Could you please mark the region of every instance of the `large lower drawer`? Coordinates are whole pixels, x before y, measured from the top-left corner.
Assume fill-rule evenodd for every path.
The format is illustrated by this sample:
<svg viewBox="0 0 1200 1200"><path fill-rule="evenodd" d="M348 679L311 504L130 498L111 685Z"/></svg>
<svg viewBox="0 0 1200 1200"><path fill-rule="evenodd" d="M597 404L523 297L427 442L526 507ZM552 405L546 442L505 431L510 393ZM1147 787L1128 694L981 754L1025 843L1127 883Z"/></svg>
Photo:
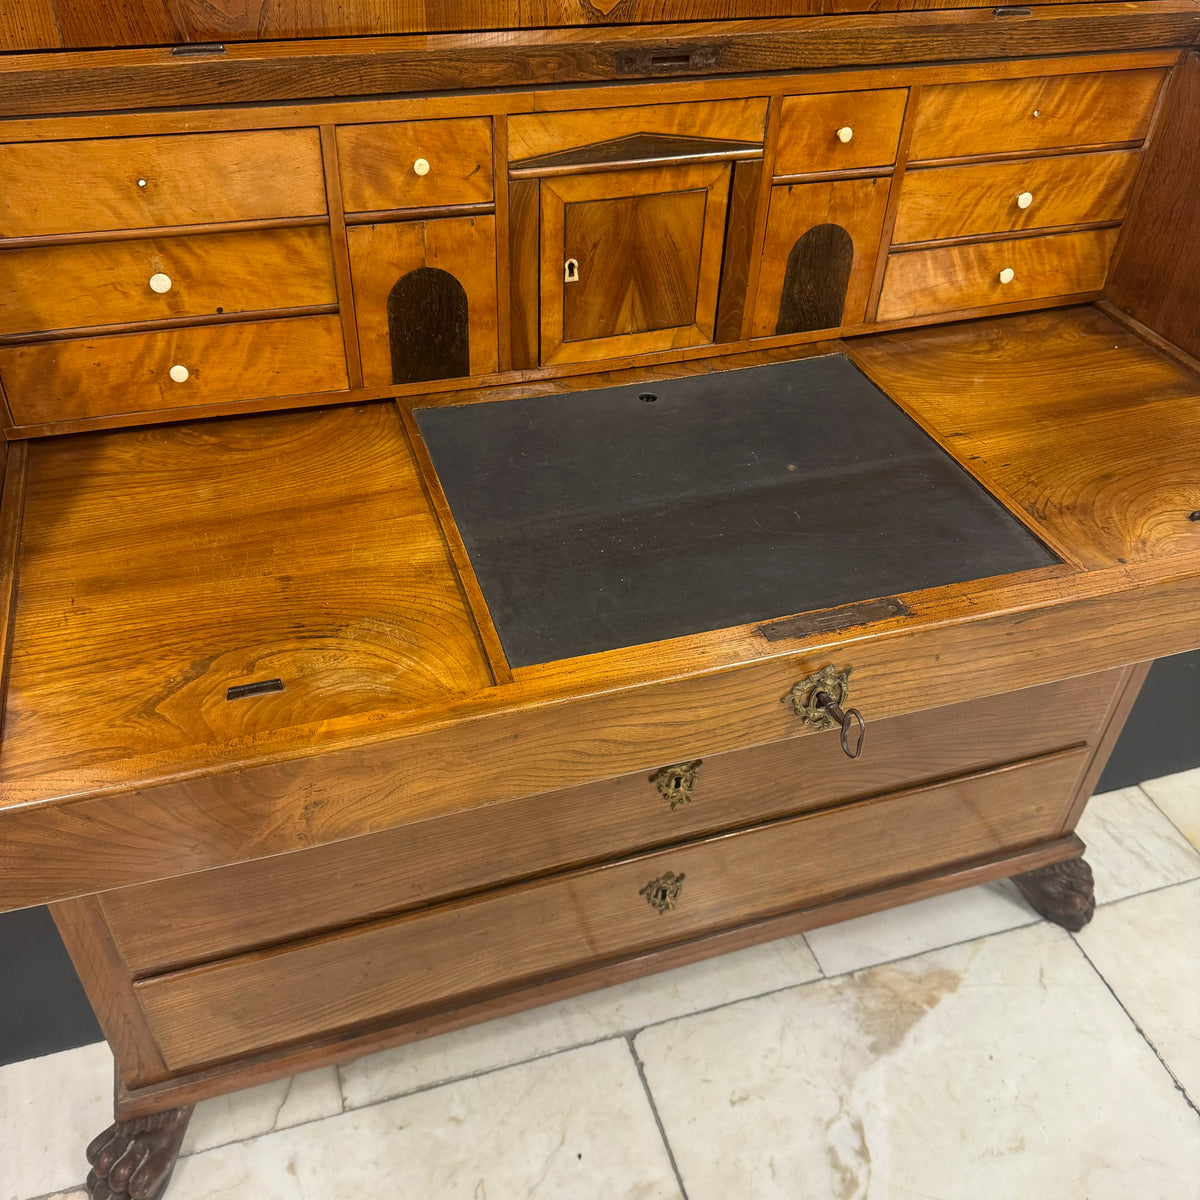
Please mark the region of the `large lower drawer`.
<svg viewBox="0 0 1200 1200"><path fill-rule="evenodd" d="M1102 288L1119 231L1115 228L1085 232L960 245L891 254L876 318L883 321L1054 297L1092 293Z"/></svg>
<svg viewBox="0 0 1200 1200"><path fill-rule="evenodd" d="M169 1070L177 1070L534 983L542 977L581 969L950 865L1049 840L1060 832L1088 750L1078 749L921 789L877 798L597 867L556 876L300 943L141 981L135 987Z"/></svg>
<svg viewBox="0 0 1200 1200"><path fill-rule="evenodd" d="M176 409L235 400L345 390L348 386L341 325L336 315L238 323L27 344L0 349L0 374L15 423L22 425L108 415Z"/></svg>
<svg viewBox="0 0 1200 1200"><path fill-rule="evenodd" d="M1119 670L872 723L865 758L850 763L831 732L700 758L689 800L661 794L647 771L443 817L297 853L105 893L101 899L115 941L133 973L143 975L261 947L555 869L576 866L738 826L1034 756L1074 743L1093 742L1124 676Z"/></svg>

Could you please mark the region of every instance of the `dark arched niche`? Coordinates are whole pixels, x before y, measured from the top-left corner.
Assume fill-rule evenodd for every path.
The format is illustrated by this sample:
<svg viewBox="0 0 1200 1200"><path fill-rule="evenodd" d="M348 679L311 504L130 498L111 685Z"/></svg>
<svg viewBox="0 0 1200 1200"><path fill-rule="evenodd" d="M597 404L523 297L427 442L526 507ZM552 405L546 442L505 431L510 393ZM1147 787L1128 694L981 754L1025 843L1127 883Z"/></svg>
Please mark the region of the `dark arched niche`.
<svg viewBox="0 0 1200 1200"><path fill-rule="evenodd" d="M468 300L463 285L452 275L438 268L420 267L402 276L390 291L387 304L387 311L393 382L398 384L465 376L469 374Z"/></svg>
<svg viewBox="0 0 1200 1200"><path fill-rule="evenodd" d="M853 243L848 231L835 224L822 224L812 228L796 241L788 257L776 334L790 334L838 327L841 323L853 261Z"/></svg>

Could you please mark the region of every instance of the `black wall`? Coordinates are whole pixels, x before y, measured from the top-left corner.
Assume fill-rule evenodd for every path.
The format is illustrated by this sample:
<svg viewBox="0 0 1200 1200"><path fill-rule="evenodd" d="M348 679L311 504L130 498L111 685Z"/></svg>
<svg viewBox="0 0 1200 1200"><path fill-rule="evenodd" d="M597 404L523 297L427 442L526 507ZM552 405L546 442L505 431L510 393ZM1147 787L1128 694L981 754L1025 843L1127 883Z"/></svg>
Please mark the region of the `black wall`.
<svg viewBox="0 0 1200 1200"><path fill-rule="evenodd" d="M0 1064L35 1057L99 1040L102 1036L46 909L41 908L0 915ZM1098 786L1100 793L1200 765L1200 651L1156 662Z"/></svg>

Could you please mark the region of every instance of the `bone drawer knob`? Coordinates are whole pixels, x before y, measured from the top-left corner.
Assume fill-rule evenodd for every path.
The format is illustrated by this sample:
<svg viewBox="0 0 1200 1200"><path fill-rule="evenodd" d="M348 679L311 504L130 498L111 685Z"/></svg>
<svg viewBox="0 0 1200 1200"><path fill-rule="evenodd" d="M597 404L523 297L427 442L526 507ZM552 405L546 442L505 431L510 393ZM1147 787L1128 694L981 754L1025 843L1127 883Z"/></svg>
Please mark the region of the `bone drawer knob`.
<svg viewBox="0 0 1200 1200"><path fill-rule="evenodd" d="M1009 267L1005 267L999 274L999 280L1001 284L1008 284L1012 282L1015 277L1015 271Z"/></svg>
<svg viewBox="0 0 1200 1200"><path fill-rule="evenodd" d="M430 164L425 158L418 158L413 165L413 169L415 174L422 177L428 174L430 170Z"/></svg>
<svg viewBox="0 0 1200 1200"><path fill-rule="evenodd" d="M845 126L838 129L836 135L839 142L846 144L852 141L854 134L853 127Z"/></svg>
<svg viewBox="0 0 1200 1200"><path fill-rule="evenodd" d="M137 186L140 188L145 188L147 185L147 180L144 178L137 178Z"/></svg>
<svg viewBox="0 0 1200 1200"><path fill-rule="evenodd" d="M1018 195L1017 200L1017 206L1023 210L1029 208L1033 202L1033 193L1025 191Z"/></svg>
<svg viewBox="0 0 1200 1200"><path fill-rule="evenodd" d="M176 364L171 367L169 371L170 378L177 383L182 383L187 381L189 377L189 371L187 367L181 364Z"/></svg>
<svg viewBox="0 0 1200 1200"><path fill-rule="evenodd" d="M172 286L172 281L170 277L163 273L156 273L149 279L149 285L152 291L159 294L164 294L170 291Z"/></svg>

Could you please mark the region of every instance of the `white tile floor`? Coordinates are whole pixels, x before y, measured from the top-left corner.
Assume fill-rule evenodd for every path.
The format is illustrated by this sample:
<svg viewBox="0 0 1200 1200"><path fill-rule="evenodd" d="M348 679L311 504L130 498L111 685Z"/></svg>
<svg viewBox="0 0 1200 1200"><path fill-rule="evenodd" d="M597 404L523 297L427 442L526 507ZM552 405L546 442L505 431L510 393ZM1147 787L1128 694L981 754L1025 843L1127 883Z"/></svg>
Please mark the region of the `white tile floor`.
<svg viewBox="0 0 1200 1200"><path fill-rule="evenodd" d="M1200 769L1095 798L1080 827L1097 877L1098 913L1078 937L1036 919L1007 883L987 885L792 938L204 1104L198 1108L167 1200L884 1200L1200 1200ZM112 1059L103 1045L0 1068L0 1200L82 1200L82 1146L107 1123Z"/></svg>

